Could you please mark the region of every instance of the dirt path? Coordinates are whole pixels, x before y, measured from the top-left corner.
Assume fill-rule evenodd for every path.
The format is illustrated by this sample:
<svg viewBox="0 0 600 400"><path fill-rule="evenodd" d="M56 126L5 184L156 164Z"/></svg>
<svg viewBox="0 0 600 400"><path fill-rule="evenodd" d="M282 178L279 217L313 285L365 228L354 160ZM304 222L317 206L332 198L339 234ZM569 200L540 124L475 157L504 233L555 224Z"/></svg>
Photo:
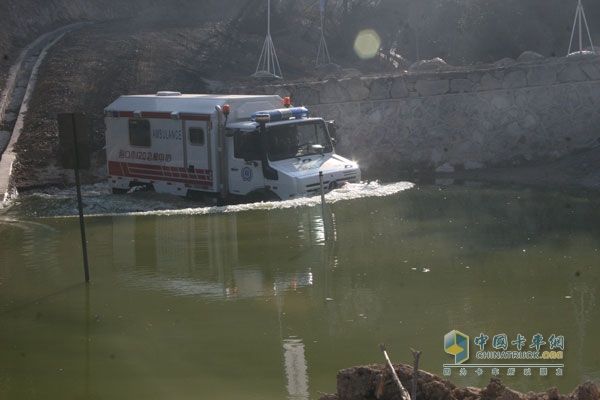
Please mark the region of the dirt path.
<svg viewBox="0 0 600 400"><path fill-rule="evenodd" d="M63 37L68 32L84 25L87 23L75 23L42 35L23 50L17 61L11 68L7 78L5 88L0 98L0 208L4 205L14 193L14 188L11 181L12 168L17 155L15 151L15 146L23 129L23 125L34 90L37 79L38 70L49 49Z"/></svg>

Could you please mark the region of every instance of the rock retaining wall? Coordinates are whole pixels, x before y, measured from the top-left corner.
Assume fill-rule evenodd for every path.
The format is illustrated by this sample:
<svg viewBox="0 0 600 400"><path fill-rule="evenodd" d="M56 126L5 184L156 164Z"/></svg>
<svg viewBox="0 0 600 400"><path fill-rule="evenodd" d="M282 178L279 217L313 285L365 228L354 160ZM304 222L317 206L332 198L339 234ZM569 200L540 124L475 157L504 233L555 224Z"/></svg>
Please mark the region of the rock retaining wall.
<svg viewBox="0 0 600 400"><path fill-rule="evenodd" d="M313 115L336 120L338 127L338 152L357 159L368 177L401 177L412 172L431 172L513 165L556 159L580 149L600 145L600 57L593 56L576 59L558 58L542 59L526 62L502 62L492 66L469 69L435 65L436 71L406 72L390 76L378 77L330 78L319 82L296 84L271 84L250 88L232 88L232 92L248 91L278 94L291 97L294 104L308 106Z"/></svg>

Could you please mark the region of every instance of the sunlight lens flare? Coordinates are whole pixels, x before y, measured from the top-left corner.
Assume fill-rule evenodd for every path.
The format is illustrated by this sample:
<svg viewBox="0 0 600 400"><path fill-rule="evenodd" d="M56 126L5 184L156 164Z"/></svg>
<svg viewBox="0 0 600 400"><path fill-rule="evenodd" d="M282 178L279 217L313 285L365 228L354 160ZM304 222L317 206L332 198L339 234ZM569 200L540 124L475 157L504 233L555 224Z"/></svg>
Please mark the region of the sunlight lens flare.
<svg viewBox="0 0 600 400"><path fill-rule="evenodd" d="M375 56L379 50L381 43L380 37L377 32L371 29L367 29L359 32L354 42L354 50L357 55L362 59L367 59L375 57Z"/></svg>

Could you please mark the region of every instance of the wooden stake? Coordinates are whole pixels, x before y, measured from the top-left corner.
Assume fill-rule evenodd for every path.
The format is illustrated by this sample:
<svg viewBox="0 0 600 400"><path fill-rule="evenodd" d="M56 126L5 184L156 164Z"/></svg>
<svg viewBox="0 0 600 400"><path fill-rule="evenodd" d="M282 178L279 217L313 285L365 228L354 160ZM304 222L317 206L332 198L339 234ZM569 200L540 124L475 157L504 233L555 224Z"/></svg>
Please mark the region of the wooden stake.
<svg viewBox="0 0 600 400"><path fill-rule="evenodd" d="M397 375L397 374L388 356L385 345L383 343L379 345L382 351L386 360L387 365L390 369L392 372L393 377L400 391L401 397L404 400L410 400L410 396L406 389L405 389Z"/></svg>
<svg viewBox="0 0 600 400"><path fill-rule="evenodd" d="M411 348L411 350L413 357L414 362L413 367L413 373L412 394L412 400L416 400L416 395L418 379L418 369L419 359L422 351L418 351Z"/></svg>
<svg viewBox="0 0 600 400"><path fill-rule="evenodd" d="M385 382L386 368L384 368L381 375L379 384L377 389L376 396L377 399L381 398L382 394L383 394L383 390Z"/></svg>

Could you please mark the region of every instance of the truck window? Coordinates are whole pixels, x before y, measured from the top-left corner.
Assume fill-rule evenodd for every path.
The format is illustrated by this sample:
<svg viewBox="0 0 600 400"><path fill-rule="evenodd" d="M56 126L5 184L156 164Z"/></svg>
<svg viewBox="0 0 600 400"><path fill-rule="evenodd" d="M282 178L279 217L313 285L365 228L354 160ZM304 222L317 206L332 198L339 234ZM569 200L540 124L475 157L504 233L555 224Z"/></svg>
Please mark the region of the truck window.
<svg viewBox="0 0 600 400"><path fill-rule="evenodd" d="M203 146L205 142L205 136L204 129L199 127L190 127L188 130L189 140L192 145Z"/></svg>
<svg viewBox="0 0 600 400"><path fill-rule="evenodd" d="M268 141L268 153L270 161L277 161L294 157L297 155L300 142L299 143L298 128L296 124L289 124L269 128Z"/></svg>
<svg viewBox="0 0 600 400"><path fill-rule="evenodd" d="M246 160L257 160L261 159L261 149L258 131L248 132L237 130L233 134L234 140L234 157Z"/></svg>
<svg viewBox="0 0 600 400"><path fill-rule="evenodd" d="M333 151L332 143L327 132L323 121L319 120L270 126L267 131L268 139L268 156L271 161L277 161L297 157L329 153Z"/></svg>
<svg viewBox="0 0 600 400"><path fill-rule="evenodd" d="M149 120L137 119L129 119L129 137L130 145L134 146L147 147L151 147L151 137L150 124Z"/></svg>

